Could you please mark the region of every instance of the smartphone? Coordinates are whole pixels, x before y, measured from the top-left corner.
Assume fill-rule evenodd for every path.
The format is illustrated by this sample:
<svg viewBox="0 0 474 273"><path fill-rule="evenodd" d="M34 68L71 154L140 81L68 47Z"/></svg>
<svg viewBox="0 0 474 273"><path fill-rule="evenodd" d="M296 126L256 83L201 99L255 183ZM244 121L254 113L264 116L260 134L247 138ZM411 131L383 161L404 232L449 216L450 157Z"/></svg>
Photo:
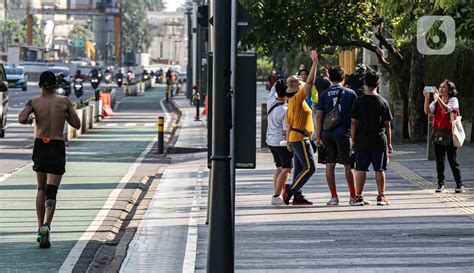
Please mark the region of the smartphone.
<svg viewBox="0 0 474 273"><path fill-rule="evenodd" d="M425 85L424 90L426 90L430 93L434 93L436 89L436 87L434 86L426 86Z"/></svg>

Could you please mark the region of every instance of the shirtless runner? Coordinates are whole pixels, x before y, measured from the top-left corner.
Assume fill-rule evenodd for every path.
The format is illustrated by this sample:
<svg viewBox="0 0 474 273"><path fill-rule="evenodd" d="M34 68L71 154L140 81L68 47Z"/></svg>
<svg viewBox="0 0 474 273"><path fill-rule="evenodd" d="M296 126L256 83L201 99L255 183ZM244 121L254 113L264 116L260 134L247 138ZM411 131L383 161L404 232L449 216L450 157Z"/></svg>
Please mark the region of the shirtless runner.
<svg viewBox="0 0 474 273"><path fill-rule="evenodd" d="M79 129L81 125L80 120L75 111L71 102L67 97L61 96L55 94L56 82L56 76L50 71L45 71L40 75L39 85L42 90L41 95L28 101L19 116L19 122L22 124L33 124L33 117L29 116L34 113L34 118L36 122L35 139L32 159L34 164L32 169L36 172L38 188L36 200L36 208L38 224L38 235L37 239L40 248L50 248L50 227L56 205L56 198L57 192L62 176L65 172L66 159L64 138L63 133L64 126L66 121L74 128Z"/></svg>

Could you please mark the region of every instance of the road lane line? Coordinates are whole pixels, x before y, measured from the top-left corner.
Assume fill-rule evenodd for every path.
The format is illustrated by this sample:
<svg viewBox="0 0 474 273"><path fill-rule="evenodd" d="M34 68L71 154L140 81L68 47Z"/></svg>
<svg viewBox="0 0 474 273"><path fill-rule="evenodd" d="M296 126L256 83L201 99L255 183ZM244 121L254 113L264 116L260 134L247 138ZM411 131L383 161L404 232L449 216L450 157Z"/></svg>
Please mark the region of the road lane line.
<svg viewBox="0 0 474 273"><path fill-rule="evenodd" d="M136 123L127 123L126 122L125 127L133 127L137 125Z"/></svg>
<svg viewBox="0 0 474 273"><path fill-rule="evenodd" d="M185 256L183 262L182 273L194 273L195 269L197 249L198 235L199 220L202 200L203 194L203 187L202 182L203 172L201 169L198 173L198 178L196 182L194 193L194 197L191 209L190 217L189 221L187 239L185 252Z"/></svg>
<svg viewBox="0 0 474 273"><path fill-rule="evenodd" d="M108 127L113 127L119 125L116 123L109 123L104 126Z"/></svg>
<svg viewBox="0 0 474 273"><path fill-rule="evenodd" d="M129 169L126 175L121 180L109 196L103 207L98 213L87 229L82 235L71 250L59 270L59 272L72 272L84 249L95 233L101 225L113 206L121 192L133 176L140 165L143 161L148 151L149 153L157 140L157 137L155 137L148 145L133 165ZM160 103L162 106L162 110L167 118L165 122L165 127L167 127L167 122L169 122L170 116L163 104L164 99L162 99Z"/></svg>

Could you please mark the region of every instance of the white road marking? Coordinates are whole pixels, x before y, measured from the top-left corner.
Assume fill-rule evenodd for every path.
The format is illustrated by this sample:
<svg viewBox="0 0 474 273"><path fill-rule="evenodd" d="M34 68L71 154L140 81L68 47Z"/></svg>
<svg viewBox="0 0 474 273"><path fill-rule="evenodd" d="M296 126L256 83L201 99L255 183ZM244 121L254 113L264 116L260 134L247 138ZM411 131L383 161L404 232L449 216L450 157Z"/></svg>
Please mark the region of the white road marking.
<svg viewBox="0 0 474 273"><path fill-rule="evenodd" d="M127 123L126 122L125 127L133 127L137 125L136 123Z"/></svg>
<svg viewBox="0 0 474 273"><path fill-rule="evenodd" d="M144 126L147 127L153 127L157 125L154 123L145 123Z"/></svg>
<svg viewBox="0 0 474 273"><path fill-rule="evenodd" d="M119 125L116 123L109 123L104 126L108 127L113 127Z"/></svg>
<svg viewBox="0 0 474 273"><path fill-rule="evenodd" d="M92 238L95 233L102 224L116 200L125 186L133 176L136 171L138 167L144 159L146 155L152 148L154 144L157 140L156 136L148 145L133 165L129 169L126 175L124 176L116 187L109 196L106 202L103 207L98 213L87 229L82 235L71 250L58 272L72 272L83 251L87 244ZM166 122L169 122L170 116L163 104L164 98L161 101L162 108L166 117Z"/></svg>
<svg viewBox="0 0 474 273"><path fill-rule="evenodd" d="M182 270L183 273L194 273L195 269L197 249L198 233L199 220L203 191L202 181L203 171L198 171L198 178L195 186L193 203L191 208L191 212L189 221L186 247Z"/></svg>

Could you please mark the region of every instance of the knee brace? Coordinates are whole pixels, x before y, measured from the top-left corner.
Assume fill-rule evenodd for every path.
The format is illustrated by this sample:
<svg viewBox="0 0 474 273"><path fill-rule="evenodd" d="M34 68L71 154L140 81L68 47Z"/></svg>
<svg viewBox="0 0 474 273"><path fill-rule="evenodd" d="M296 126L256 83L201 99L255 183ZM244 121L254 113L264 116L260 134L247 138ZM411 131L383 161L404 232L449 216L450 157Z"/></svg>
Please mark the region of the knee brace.
<svg viewBox="0 0 474 273"><path fill-rule="evenodd" d="M55 205L56 201L57 192L58 190L58 186L52 185L47 185L46 188L46 205L47 207L51 207Z"/></svg>

